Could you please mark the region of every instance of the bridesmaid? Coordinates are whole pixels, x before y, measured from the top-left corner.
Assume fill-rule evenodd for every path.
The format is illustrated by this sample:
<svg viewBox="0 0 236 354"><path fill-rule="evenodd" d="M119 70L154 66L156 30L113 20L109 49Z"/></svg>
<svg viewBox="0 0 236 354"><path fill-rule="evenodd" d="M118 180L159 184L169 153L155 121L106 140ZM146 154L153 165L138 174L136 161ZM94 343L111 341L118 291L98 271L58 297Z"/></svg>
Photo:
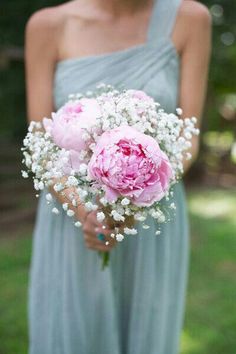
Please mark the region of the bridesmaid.
<svg viewBox="0 0 236 354"><path fill-rule="evenodd" d="M162 226L161 236L154 235L158 226L153 220L149 221L150 229L145 231L140 228L138 236L126 238L123 243L106 245L99 235L102 231L106 239L112 230L103 231L98 224L94 213L88 213L81 207L75 208L76 216L82 223L82 230L77 230L70 219L61 212L59 216L53 216L45 201L45 192L41 195L34 234L29 293L30 354L178 354L179 342L183 321L189 250L188 243L188 222L183 184L179 182L174 191L174 199L177 206L176 214L169 223ZM26 60L28 111L29 120L40 120L62 105L70 93L83 92L94 89L97 83L104 82L119 87L142 89L152 96L168 111L174 111L179 106L183 109L185 116L197 116L200 124L205 95L210 51L211 20L207 9L195 0L72 0L62 5L42 10L33 15L28 23L26 31ZM108 269L101 271L97 251L108 250L111 254L111 263ZM197 155L199 141L193 137L192 154L194 159ZM55 193L54 204L61 209L62 197ZM185 161L185 172L192 162Z"/></svg>

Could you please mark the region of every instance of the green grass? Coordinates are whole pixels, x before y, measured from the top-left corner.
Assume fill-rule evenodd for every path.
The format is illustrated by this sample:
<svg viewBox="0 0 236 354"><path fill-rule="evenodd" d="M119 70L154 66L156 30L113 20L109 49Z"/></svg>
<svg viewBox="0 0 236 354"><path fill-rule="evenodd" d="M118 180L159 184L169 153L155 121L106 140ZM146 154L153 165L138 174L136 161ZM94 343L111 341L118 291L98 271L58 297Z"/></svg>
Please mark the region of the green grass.
<svg viewBox="0 0 236 354"><path fill-rule="evenodd" d="M236 270L236 192L219 190L207 191L197 191L189 192L189 207L191 220L192 238L192 249L189 288L187 301L186 318L182 341L182 349L181 354L235 354L236 342L235 334L236 322L236 282L235 278ZM0 277L1 281L0 294L0 354L27 354L27 320L26 309L27 285L31 246L30 232L16 237L5 237L0 239Z"/></svg>
<svg viewBox="0 0 236 354"><path fill-rule="evenodd" d="M31 239L29 235L19 235L19 237L11 237L0 239L0 277L1 281L0 292L0 354L23 354L27 353L27 336L26 305L28 275L31 247Z"/></svg>
<svg viewBox="0 0 236 354"><path fill-rule="evenodd" d="M236 295L236 282L235 278L236 270L236 192L228 191L217 191L193 192L189 193L189 207L191 219L192 241L192 249L189 288L187 303L185 327L182 343L182 354L236 354L236 339L235 335L236 321L236 307L235 303Z"/></svg>

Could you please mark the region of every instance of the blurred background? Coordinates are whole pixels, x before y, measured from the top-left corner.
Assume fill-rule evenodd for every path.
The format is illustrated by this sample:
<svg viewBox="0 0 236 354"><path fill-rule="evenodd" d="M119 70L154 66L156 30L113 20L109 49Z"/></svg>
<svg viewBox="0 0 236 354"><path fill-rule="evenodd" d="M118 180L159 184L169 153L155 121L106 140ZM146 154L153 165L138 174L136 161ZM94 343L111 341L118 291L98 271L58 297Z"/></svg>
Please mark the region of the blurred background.
<svg viewBox="0 0 236 354"><path fill-rule="evenodd" d="M185 179L187 189L192 241L189 289L188 293L185 325L183 333L181 354L236 354L236 348L236 226L236 0L205 0L201 1L208 6L213 18L213 50L209 81L209 86L201 138L201 152L197 161ZM26 130L25 90L24 75L24 30L26 22L30 15L40 8L64 2L57 0L0 0L0 187L0 277L1 281L0 292L0 354L23 354L27 352L27 288L31 249L32 231L35 216L36 202L30 181L23 180L21 176L21 142Z"/></svg>

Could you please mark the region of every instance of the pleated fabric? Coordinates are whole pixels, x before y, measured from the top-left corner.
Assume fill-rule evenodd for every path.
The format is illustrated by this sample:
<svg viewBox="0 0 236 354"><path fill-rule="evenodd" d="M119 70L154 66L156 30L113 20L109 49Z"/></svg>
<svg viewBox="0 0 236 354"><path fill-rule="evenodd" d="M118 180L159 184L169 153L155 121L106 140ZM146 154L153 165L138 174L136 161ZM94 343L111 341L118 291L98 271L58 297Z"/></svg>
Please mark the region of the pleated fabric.
<svg viewBox="0 0 236 354"><path fill-rule="evenodd" d="M85 248L82 231L75 228L71 219L66 216L58 202L54 200L54 205L61 211L57 217L50 212L52 207L46 204L44 191L40 197L34 235L29 290L29 316L30 354L177 354L179 350L179 340L183 322L189 251L188 236L188 220L186 210L184 186L180 183L174 187L174 200L178 209L173 212L168 223L161 225L161 235L157 236L155 232L160 226L151 218L148 222L151 228L145 231L138 225L138 235L127 237L112 250L110 266L105 271L101 271L101 261L97 253ZM177 106L179 82L179 58L170 37L181 0L157 0L154 6L146 43L120 51L100 55L64 60L58 63L55 72L54 91L55 105L58 109L67 99L69 94L93 90L98 83L104 82L120 88L142 89L152 96L169 112L174 111Z"/></svg>

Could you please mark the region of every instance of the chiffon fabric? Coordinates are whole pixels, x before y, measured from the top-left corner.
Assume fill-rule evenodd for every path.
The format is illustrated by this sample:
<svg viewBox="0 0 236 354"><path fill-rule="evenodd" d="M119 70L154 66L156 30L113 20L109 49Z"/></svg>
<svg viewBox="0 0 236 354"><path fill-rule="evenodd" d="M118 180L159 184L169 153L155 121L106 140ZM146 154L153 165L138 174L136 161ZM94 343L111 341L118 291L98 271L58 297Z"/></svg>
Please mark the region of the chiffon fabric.
<svg viewBox="0 0 236 354"><path fill-rule="evenodd" d="M138 235L129 236L112 250L110 266L105 271L101 271L101 261L97 253L85 247L82 231L74 226L72 220L65 214L57 201L52 202L60 211L58 217L51 213L52 206L48 206L45 200L45 191L40 198L34 235L29 290L29 312L30 354L177 354L179 350L179 342L183 321L189 251L188 234L188 220L186 212L185 195L182 183L178 183L174 190L174 200L178 209L170 215L171 221L161 226L161 235L154 235L159 226L155 221L149 219L150 229L144 230L138 225ZM104 82L120 88L140 89L152 96L169 112L174 112L178 104L179 78L179 58L170 36L176 19L181 0L158 0L154 3L146 43L111 53L64 60L57 63L55 74L54 89L55 107L59 108L67 99L69 94L93 90L98 83Z"/></svg>

